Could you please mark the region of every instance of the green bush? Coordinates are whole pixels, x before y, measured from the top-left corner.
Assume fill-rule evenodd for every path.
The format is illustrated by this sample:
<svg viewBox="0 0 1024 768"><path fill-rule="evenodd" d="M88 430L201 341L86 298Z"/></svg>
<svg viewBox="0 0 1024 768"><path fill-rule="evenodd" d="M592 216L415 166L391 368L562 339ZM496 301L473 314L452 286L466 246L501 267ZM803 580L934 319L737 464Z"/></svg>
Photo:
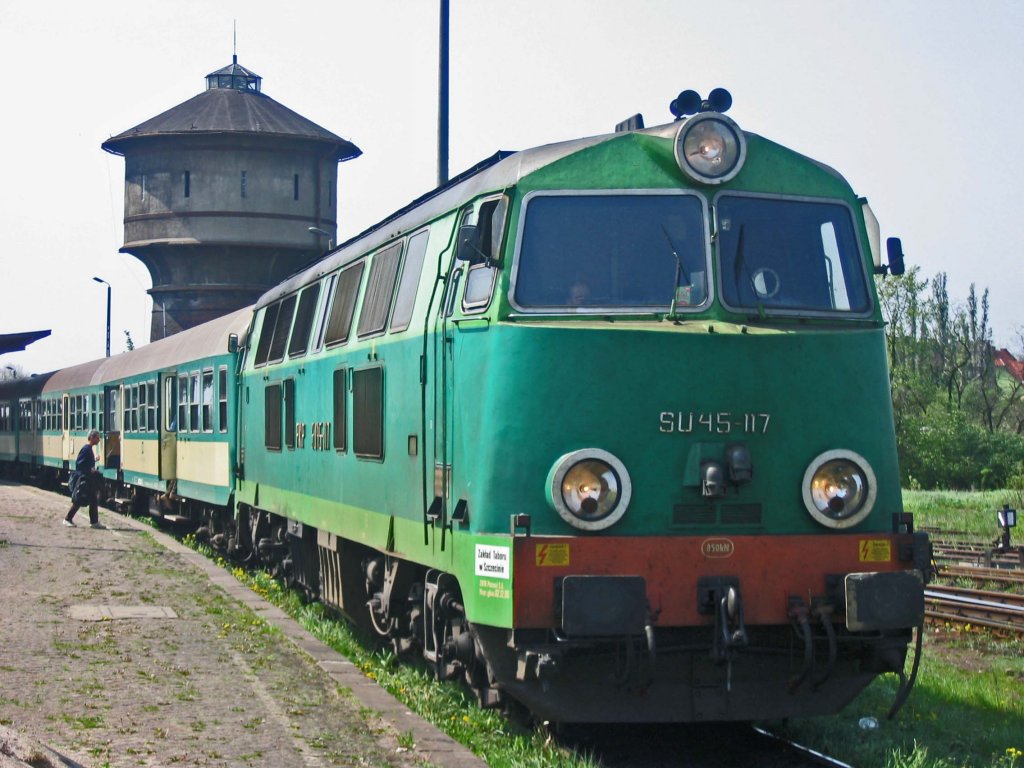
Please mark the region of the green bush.
<svg viewBox="0 0 1024 768"><path fill-rule="evenodd" d="M901 421L897 434L903 486L928 489L942 488L963 490L1008 487L1011 483L1011 479L1024 473L1024 436L1007 432L991 433L967 419L961 411L948 412L942 409L932 409L925 417L905 418Z"/></svg>

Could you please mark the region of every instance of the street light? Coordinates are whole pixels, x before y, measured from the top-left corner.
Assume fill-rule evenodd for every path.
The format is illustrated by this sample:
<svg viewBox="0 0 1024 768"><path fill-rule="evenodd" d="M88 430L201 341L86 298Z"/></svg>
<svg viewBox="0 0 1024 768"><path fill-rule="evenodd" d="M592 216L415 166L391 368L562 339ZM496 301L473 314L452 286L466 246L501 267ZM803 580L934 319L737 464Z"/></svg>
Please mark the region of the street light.
<svg viewBox="0 0 1024 768"><path fill-rule="evenodd" d="M94 276L92 279L96 282L107 285L107 300L106 323L106 357L110 357L110 339L111 317L111 285L106 281Z"/></svg>
<svg viewBox="0 0 1024 768"><path fill-rule="evenodd" d="M329 251L333 249L334 245L333 237L331 233L323 229L311 226L307 228L309 232L328 238L328 245L327 250Z"/></svg>

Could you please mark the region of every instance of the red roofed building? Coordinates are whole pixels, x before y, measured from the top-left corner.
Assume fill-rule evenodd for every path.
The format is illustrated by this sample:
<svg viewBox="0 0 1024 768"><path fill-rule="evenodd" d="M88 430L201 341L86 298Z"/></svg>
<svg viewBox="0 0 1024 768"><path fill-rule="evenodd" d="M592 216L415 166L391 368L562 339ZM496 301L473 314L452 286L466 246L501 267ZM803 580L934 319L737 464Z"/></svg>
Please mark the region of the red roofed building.
<svg viewBox="0 0 1024 768"><path fill-rule="evenodd" d="M995 364L997 368L1002 368L1011 376L1018 381L1024 382L1024 361L1017 360L1007 349L1000 349L994 353Z"/></svg>

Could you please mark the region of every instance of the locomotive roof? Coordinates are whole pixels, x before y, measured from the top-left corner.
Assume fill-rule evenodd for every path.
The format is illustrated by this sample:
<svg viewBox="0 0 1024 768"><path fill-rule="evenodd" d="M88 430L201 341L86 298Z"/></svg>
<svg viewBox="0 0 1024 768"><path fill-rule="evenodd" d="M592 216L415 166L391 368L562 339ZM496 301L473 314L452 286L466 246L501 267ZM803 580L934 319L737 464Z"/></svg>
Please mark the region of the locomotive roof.
<svg viewBox="0 0 1024 768"><path fill-rule="evenodd" d="M92 361L55 372L43 388L46 393L96 385L150 372L171 369L184 363L226 353L229 334L237 334L241 345L250 324L253 308L250 306L120 355Z"/></svg>
<svg viewBox="0 0 1024 768"><path fill-rule="evenodd" d="M253 307L259 309L297 290L365 253L481 195L515 186L524 177L546 166L580 151L627 134L617 132L551 144L516 152L499 152L439 187L418 198L371 227L340 245L320 260L267 291ZM680 121L630 132L672 140L680 128ZM843 179L834 169L813 159L800 156L837 178ZM748 137L755 135L744 131Z"/></svg>

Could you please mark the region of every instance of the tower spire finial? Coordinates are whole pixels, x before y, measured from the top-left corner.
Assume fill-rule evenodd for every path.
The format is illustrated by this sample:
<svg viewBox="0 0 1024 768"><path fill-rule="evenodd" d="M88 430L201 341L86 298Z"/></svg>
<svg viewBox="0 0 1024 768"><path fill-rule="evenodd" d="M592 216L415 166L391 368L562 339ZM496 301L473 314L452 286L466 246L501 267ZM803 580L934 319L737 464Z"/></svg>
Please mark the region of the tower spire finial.
<svg viewBox="0 0 1024 768"><path fill-rule="evenodd" d="M233 64L237 64L237 20L233 20Z"/></svg>

